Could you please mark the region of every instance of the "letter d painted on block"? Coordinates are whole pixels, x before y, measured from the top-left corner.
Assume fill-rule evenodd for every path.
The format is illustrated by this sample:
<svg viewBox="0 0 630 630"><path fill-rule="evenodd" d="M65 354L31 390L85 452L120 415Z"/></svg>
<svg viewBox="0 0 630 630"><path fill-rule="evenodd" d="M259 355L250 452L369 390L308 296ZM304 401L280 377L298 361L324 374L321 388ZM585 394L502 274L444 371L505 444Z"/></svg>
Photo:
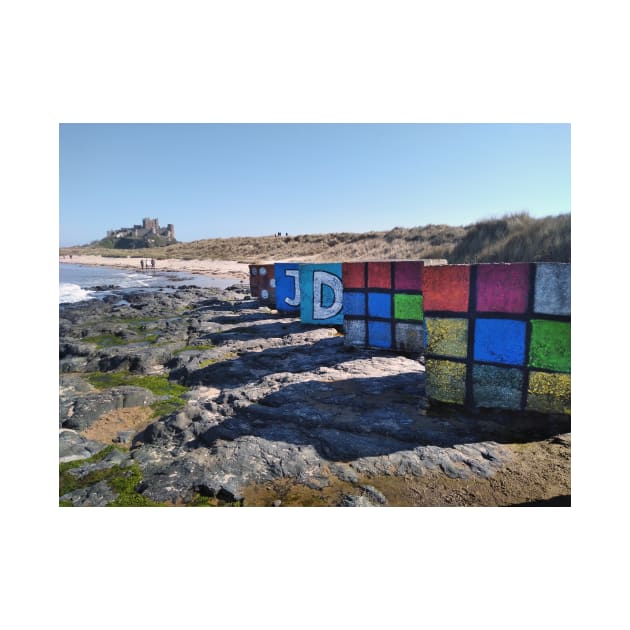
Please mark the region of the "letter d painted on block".
<svg viewBox="0 0 630 630"><path fill-rule="evenodd" d="M342 274L341 263L321 263L317 264L300 264L300 286L301 298L300 315L302 323L322 325L343 325L343 286L341 278Z"/></svg>
<svg viewBox="0 0 630 630"><path fill-rule="evenodd" d="M336 276L326 271L315 271L313 277L313 320L328 320L336 316L341 311L343 304L343 286L340 279ZM332 302L327 306L324 304L331 302L330 297L325 300L325 287L332 289Z"/></svg>

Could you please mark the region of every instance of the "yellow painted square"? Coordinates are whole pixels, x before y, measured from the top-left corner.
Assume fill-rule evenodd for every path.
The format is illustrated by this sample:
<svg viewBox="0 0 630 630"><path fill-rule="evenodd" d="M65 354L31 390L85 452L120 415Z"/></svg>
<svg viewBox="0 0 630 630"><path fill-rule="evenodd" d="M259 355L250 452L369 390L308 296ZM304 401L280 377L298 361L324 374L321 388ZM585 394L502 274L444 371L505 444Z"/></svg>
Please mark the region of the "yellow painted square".
<svg viewBox="0 0 630 630"><path fill-rule="evenodd" d="M562 373L551 373L532 371L529 376L529 381L527 399L527 409L533 411L538 411L544 413L552 413L571 414L571 375Z"/></svg>
<svg viewBox="0 0 630 630"><path fill-rule="evenodd" d="M427 332L427 346L426 350L428 354L459 358L466 358L468 351L468 320L463 318L434 318L428 317L424 320Z"/></svg>
<svg viewBox="0 0 630 630"><path fill-rule="evenodd" d="M465 403L466 391L466 364L452 361L431 359L426 359L426 372L425 389L427 397L431 399L443 402L463 405Z"/></svg>

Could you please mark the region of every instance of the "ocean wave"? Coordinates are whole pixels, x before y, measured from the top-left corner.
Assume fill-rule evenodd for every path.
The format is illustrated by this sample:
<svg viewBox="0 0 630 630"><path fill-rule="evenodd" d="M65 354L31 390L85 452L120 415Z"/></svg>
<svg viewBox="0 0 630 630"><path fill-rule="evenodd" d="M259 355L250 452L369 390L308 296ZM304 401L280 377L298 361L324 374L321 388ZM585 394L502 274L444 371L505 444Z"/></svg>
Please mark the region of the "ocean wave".
<svg viewBox="0 0 630 630"><path fill-rule="evenodd" d="M59 283L59 303L71 303L89 299L93 297L91 292L80 287L79 285L71 283Z"/></svg>

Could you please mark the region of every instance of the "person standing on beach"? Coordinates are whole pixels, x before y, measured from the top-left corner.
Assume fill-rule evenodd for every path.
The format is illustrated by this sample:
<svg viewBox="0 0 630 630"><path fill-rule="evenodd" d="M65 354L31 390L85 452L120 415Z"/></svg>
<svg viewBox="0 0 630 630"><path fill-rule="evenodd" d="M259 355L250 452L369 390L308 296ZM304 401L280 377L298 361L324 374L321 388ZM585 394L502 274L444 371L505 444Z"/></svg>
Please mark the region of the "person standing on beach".
<svg viewBox="0 0 630 630"><path fill-rule="evenodd" d="M140 263L141 267L141 268L144 272L144 259L141 259Z"/></svg>
<svg viewBox="0 0 630 630"><path fill-rule="evenodd" d="M151 265L152 269L155 269L155 259L151 259Z"/></svg>

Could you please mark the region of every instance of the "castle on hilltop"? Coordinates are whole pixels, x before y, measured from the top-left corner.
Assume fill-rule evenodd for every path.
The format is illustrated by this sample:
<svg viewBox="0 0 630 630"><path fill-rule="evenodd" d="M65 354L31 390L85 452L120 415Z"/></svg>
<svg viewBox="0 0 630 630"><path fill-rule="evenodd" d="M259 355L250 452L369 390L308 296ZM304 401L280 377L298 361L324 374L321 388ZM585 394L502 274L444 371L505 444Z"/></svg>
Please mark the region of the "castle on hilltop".
<svg viewBox="0 0 630 630"><path fill-rule="evenodd" d="M124 227L116 230L109 230L107 233L107 238L114 239L124 238L143 239L147 238L153 235L169 241L175 241L174 225L169 223L166 227L160 228L158 219L144 218L141 225L135 225L129 229Z"/></svg>

